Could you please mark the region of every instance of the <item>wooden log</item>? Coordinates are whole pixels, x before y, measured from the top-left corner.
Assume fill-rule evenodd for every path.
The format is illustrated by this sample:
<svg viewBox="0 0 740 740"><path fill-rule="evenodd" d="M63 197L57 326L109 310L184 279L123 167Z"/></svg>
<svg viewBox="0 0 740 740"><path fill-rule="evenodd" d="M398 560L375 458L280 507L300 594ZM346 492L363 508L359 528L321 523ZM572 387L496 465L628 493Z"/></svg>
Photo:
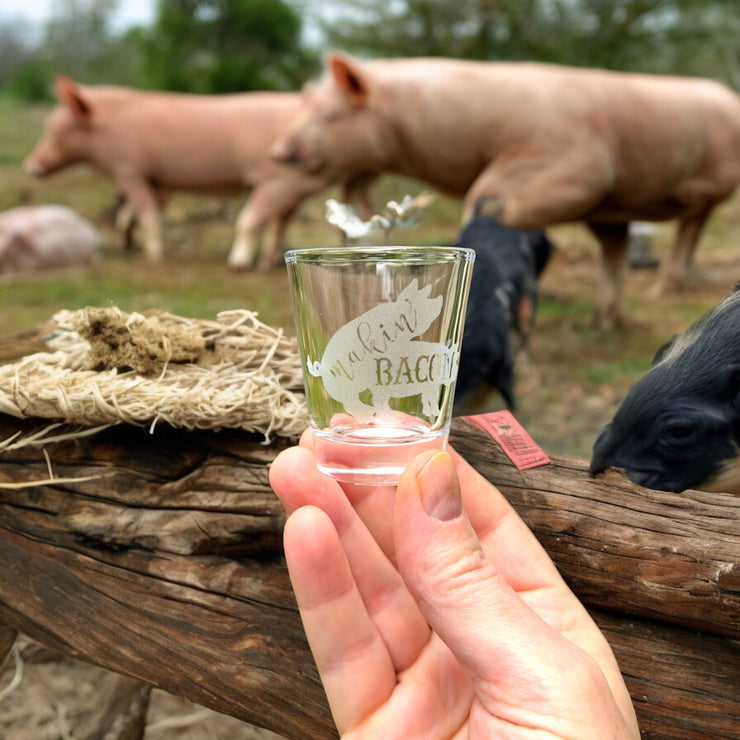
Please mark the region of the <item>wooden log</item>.
<svg viewBox="0 0 740 740"><path fill-rule="evenodd" d="M591 610L592 615L612 647L634 704L643 740L736 740L740 735L740 652L737 643L720 636L698 634L685 629L640 619L625 619L615 614L608 614Z"/></svg>
<svg viewBox="0 0 740 740"><path fill-rule="evenodd" d="M451 444L501 490L536 535L580 599L589 606L625 614L639 615L738 638L740 629L740 496L690 491L678 494L649 490L633 484L617 470L595 478L589 476L585 461L567 457L555 457L552 464L519 472L485 431L467 420L455 420Z"/></svg>
<svg viewBox="0 0 740 740"><path fill-rule="evenodd" d="M0 665L4 661L15 643L17 636L17 630L5 624L0 624Z"/></svg>
<svg viewBox="0 0 740 740"><path fill-rule="evenodd" d="M135 677L180 696L292 738L333 737L335 733L326 700L304 636L281 551L282 508L267 485L267 463L280 447L266 448L246 435L203 435L213 446L198 444L196 436L161 428L153 437L140 429L121 427L92 438L51 445L49 452L55 474L66 480L114 471L117 475L79 482L4 491L0 508L0 562L7 564L0 576L0 619L56 650ZM0 483L49 476L38 451L26 449L4 455L10 459L0 467Z"/></svg>
<svg viewBox="0 0 740 740"><path fill-rule="evenodd" d="M292 738L328 738L336 736L321 685L306 644L281 551L282 509L268 487L267 466L288 439L267 447L241 433L186 433L160 427L153 433L122 426L91 437L48 444L45 452L28 447L0 454L0 484L22 484L54 475L66 482L1 490L0 500L0 620L55 649L139 679L196 702ZM543 542L579 596L591 606L611 642L630 688L646 738L740 737L740 653L735 638L738 590L731 579L739 551L735 499L715 494L662 494L641 490L615 475L590 480L584 462L558 457L551 466L519 473L484 433L462 419L454 422L454 445L503 490ZM19 429L27 433L39 425L0 416L0 441ZM731 578L708 577L712 566ZM669 622L717 634L699 634Z"/></svg>
<svg viewBox="0 0 740 740"><path fill-rule="evenodd" d="M0 364L14 362L27 355L48 350L48 345L44 342L44 337L54 330L54 323L50 321L31 329L8 336L0 337Z"/></svg>

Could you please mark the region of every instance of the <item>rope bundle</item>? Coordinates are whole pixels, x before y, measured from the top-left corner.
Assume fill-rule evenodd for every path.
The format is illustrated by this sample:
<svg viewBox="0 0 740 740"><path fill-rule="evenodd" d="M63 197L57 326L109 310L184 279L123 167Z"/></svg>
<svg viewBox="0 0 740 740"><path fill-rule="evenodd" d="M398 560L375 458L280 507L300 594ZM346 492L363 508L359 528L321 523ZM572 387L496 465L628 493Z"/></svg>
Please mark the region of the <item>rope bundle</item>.
<svg viewBox="0 0 740 740"><path fill-rule="evenodd" d="M291 436L301 433L308 421L302 386L301 366L295 340L258 321L255 314L245 310L220 313L215 321L189 319L162 312L125 314L116 308L89 308L76 311L62 310L53 317L57 328L47 340L50 351L30 355L13 364L0 366L0 412L21 418L35 417L88 426L125 423L153 427L160 422L190 430L230 428L262 433L268 443L272 434Z"/></svg>

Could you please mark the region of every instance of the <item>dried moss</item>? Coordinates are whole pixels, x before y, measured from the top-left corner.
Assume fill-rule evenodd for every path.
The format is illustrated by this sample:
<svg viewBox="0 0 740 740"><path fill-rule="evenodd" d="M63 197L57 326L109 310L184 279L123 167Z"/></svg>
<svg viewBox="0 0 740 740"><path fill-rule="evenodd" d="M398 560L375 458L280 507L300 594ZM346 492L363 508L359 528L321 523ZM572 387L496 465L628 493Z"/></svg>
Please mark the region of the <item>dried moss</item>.
<svg viewBox="0 0 740 740"><path fill-rule="evenodd" d="M157 312L147 316L126 314L119 311L100 308L87 308L81 315L77 329L80 335L89 342L88 369L98 371L116 369L121 371L132 370L142 375L148 376L160 374L166 365L173 363L197 363L206 348L206 342L198 326L184 326L162 321Z"/></svg>

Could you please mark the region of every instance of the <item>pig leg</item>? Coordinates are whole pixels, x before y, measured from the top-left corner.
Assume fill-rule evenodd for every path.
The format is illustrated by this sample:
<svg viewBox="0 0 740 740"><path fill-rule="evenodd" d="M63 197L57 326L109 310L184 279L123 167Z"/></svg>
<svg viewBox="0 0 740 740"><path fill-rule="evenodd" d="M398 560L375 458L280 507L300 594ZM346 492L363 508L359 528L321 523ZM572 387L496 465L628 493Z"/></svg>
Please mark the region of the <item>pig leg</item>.
<svg viewBox="0 0 740 740"><path fill-rule="evenodd" d="M123 245L125 250L130 250L134 247L133 240L134 231L136 224L136 216L132 207L124 195L118 194L117 199L114 228L118 232L122 234L123 238Z"/></svg>
<svg viewBox="0 0 740 740"><path fill-rule="evenodd" d="M557 162L556 167L544 161L539 168L537 162L510 162L505 167L492 165L481 174L466 195L466 212L472 214L476 203L483 198L489 198L498 203L497 213L493 214L501 224L512 228L529 229L543 228L551 224L579 220L598 206L608 191L610 177L608 163L599 149L586 148L575 152ZM603 329L612 328L622 322L621 304L627 246L627 224L589 224L602 246L602 284L598 297L594 325Z"/></svg>
<svg viewBox="0 0 740 740"><path fill-rule="evenodd" d="M243 270L252 268L257 260L259 239L267 223L272 220L278 222L275 238L261 264L276 260L283 249L283 239L285 230L290 219L304 198L319 189L313 188L308 190L304 187L297 187L295 182L281 177L259 184L254 190L250 198L242 209L237 219L235 240L227 260L229 268L235 270Z"/></svg>
<svg viewBox="0 0 740 740"><path fill-rule="evenodd" d="M578 220L594 209L608 192L609 173L608 168L601 166L603 158L599 152L588 149L575 152L553 164L548 160L543 161L509 162L505 166L494 164L488 166L475 181L465 196L465 220L469 219L475 211L476 204L483 199L488 200L486 214L495 218L504 226L522 229L538 229L556 223Z"/></svg>
<svg viewBox="0 0 740 740"><path fill-rule="evenodd" d="M260 213L260 205L257 198L260 189L257 189L241 209L237 219L235 230L235 239L227 259L227 264L230 269L237 271L252 269L256 260L258 243L269 216L265 213Z"/></svg>
<svg viewBox="0 0 740 740"><path fill-rule="evenodd" d="M623 324L622 307L623 286L628 254L628 223L604 224L597 224L589 223L588 226L597 238L601 246L601 279L597 299L597 308L593 321L595 328L606 330L612 329Z"/></svg>
<svg viewBox="0 0 740 740"><path fill-rule="evenodd" d="M134 209L124 194L120 193L117 196L118 203L116 207L116 212L114 228L123 235L123 245L125 250L132 250L135 245L135 234L137 223L137 215ZM157 203L157 212L162 214L167 199L169 195L169 191L157 187L154 191Z"/></svg>
<svg viewBox="0 0 740 740"><path fill-rule="evenodd" d="M313 194L322 188L313 185L308 192L291 200L291 192L286 192L286 199L283 207L275 216L273 220L273 227L269 233L269 238L263 247L261 257L258 264L260 270L269 270L281 263L281 256L285 249L285 233L288 226L303 199ZM361 176L344 184L342 191L343 202L352 204L364 220L368 220L373 214L369 190L371 183L378 177L374 173ZM278 194L273 196L273 203L280 202ZM294 202L292 208L290 202Z"/></svg>
<svg viewBox="0 0 740 740"><path fill-rule="evenodd" d="M158 263L162 261L163 253L161 237L160 215L160 200L158 192L142 180L135 179L119 183L128 202L138 218L143 235L143 246L145 257L150 263Z"/></svg>
<svg viewBox="0 0 740 740"><path fill-rule="evenodd" d="M282 256L285 250L285 234L289 223L298 208L279 213L272 221L266 231L266 236L258 263L258 269L265 271L272 269L281 264Z"/></svg>
<svg viewBox="0 0 740 740"><path fill-rule="evenodd" d="M655 287L655 292L659 295L680 290L687 287L691 262L698 243L701 232L712 209L712 206L708 206L699 212L695 212L679 220L673 247L658 282Z"/></svg>
<svg viewBox="0 0 740 740"><path fill-rule="evenodd" d="M370 187L377 178L377 174L373 173L369 173L345 182L342 188L342 201L353 205L356 209L360 217L365 221L370 219L373 214L373 207L370 195Z"/></svg>

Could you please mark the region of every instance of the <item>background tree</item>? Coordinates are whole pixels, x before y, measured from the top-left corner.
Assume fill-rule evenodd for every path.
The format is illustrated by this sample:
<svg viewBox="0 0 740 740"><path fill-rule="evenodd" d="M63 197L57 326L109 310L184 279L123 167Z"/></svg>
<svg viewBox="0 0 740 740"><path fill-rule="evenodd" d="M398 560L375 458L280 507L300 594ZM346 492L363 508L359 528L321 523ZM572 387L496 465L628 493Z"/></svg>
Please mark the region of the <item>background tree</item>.
<svg viewBox="0 0 740 740"><path fill-rule="evenodd" d="M0 87L6 86L32 54L33 46L31 29L28 25L12 20L0 23Z"/></svg>
<svg viewBox="0 0 740 740"><path fill-rule="evenodd" d="M281 0L160 0L155 25L144 35L142 65L147 82L151 87L201 93L217 93L261 89L294 89L318 69L317 57L305 51L300 42L301 20L295 11Z"/></svg>
<svg viewBox="0 0 740 740"><path fill-rule="evenodd" d="M737 0L454 0L391 0L383 4L370 0L343 0L325 3L314 12L314 23L321 28L328 46L367 56L401 56L442 55L473 59L536 60L584 66L665 73L696 74L721 78L740 87L740 17Z"/></svg>
<svg viewBox="0 0 740 740"><path fill-rule="evenodd" d="M91 82L102 81L109 66L105 61L113 37L111 31L111 19L119 0L55 0L51 7L51 15L44 28L40 29L12 21L0 27L0 87L7 87L18 97L29 100L39 100L51 97L52 81L55 74L62 73Z"/></svg>
<svg viewBox="0 0 740 740"><path fill-rule="evenodd" d="M113 38L111 28L111 19L119 0L57 0L51 5L52 13L46 27L39 53L53 70L89 82L101 81L104 76L104 67L101 63Z"/></svg>
<svg viewBox="0 0 740 740"><path fill-rule="evenodd" d="M212 93L257 89L295 89L319 70L320 49L331 46L364 56L438 55L472 59L537 60L577 65L663 73L693 74L720 79L740 89L740 6L736 0L453 0L286 0L157 0L157 16L153 25L116 32L110 24L120 0L54 0L51 19L45 27L33 29L13 21L0 24L0 88L30 100L51 95L53 76L62 71L87 83L106 82L142 87Z"/></svg>

